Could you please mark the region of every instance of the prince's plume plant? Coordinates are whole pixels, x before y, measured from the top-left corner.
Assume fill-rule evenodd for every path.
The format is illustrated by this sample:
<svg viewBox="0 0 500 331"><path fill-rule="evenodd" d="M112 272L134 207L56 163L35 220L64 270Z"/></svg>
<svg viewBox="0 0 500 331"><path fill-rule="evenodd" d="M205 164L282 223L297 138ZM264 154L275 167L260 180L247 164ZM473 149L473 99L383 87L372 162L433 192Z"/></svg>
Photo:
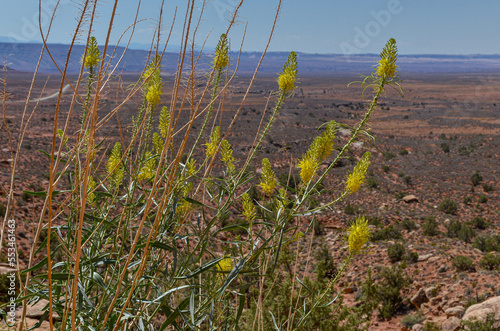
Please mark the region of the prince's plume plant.
<svg viewBox="0 0 500 331"><path fill-rule="evenodd" d="M348 141L339 147L336 133L342 126L334 121L326 123L307 151L293 166L300 169L301 184L293 188L278 185L272 160L258 158L262 146L288 97L292 96L297 84L299 67L296 52L290 52L277 79L271 99L272 111L265 117L245 158L239 158L230 130L238 119L239 109L228 126L220 118L225 115L224 98L236 73L230 63L229 38L234 18L220 38L212 58L203 65L194 50L199 31L190 24L203 19L194 17L194 1L189 1L177 71L172 80L162 80L162 39L160 18L151 51L143 72L115 103L103 113L104 99L111 92L110 81L122 60L110 54L110 39L97 48L97 40L82 29L94 20L96 2L83 2L75 37L87 33L89 42L82 60L78 86L88 78L85 95L76 87L64 127L58 127L64 103L57 101L53 133L55 142L49 157L49 183L46 192L36 192L45 199L40 211L34 216L38 221L27 267L22 273L23 284L16 302L26 308L29 303L45 299L50 303L42 309L53 330L213 330L217 329L288 330L311 329L319 311L333 318L340 304L332 294L334 287L354 256L361 253L370 235L366 219L360 216L348 230L344 259L334 275L310 290L301 274L312 270L300 270L298 244L314 235L313 231L299 232L299 224L315 222L315 215L360 189L370 162L370 153L366 152L347 178L337 196L319 206L313 202L326 177L360 135L366 134L369 118L386 86L397 86L397 49L393 38L384 47L376 70L362 82L365 89L371 85L374 94L363 119L354 127ZM122 127L119 121L124 104L135 110L129 127ZM287 299L286 309L274 308L271 303L278 288ZM121 139L109 137L105 130L116 116ZM71 126L71 110L81 108L82 123L77 129ZM258 67L241 102L241 109L257 75ZM260 177L251 169L261 161ZM69 80L62 70L61 87ZM40 243L39 238L44 230L48 235ZM203 72L205 79L200 81L197 72ZM27 318L25 308L20 320ZM232 17L238 16L238 5Z"/></svg>

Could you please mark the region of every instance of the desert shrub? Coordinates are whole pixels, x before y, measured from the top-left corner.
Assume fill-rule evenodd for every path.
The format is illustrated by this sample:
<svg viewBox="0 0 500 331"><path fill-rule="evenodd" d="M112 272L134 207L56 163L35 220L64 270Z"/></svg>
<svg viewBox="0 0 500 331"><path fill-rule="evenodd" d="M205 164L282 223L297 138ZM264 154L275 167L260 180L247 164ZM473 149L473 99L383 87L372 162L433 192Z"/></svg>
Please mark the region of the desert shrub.
<svg viewBox="0 0 500 331"><path fill-rule="evenodd" d="M387 250L388 255L391 262L397 262L402 260L404 255L405 255L405 246L400 243L396 243L396 244L389 246Z"/></svg>
<svg viewBox="0 0 500 331"><path fill-rule="evenodd" d="M406 185L411 186L412 184L412 177L410 175L406 175L403 177L403 181Z"/></svg>
<svg viewBox="0 0 500 331"><path fill-rule="evenodd" d="M400 149L402 150L399 150L399 154L400 156L404 156L409 154L408 150L404 149Z"/></svg>
<svg viewBox="0 0 500 331"><path fill-rule="evenodd" d="M446 143L442 143L441 146L441 150L442 148L443 152L448 153L450 152L450 148L448 144Z"/></svg>
<svg viewBox="0 0 500 331"><path fill-rule="evenodd" d="M485 219L484 217L476 216L478 217L474 217L469 223L471 226L477 229L483 230L487 228L488 228L489 224Z"/></svg>
<svg viewBox="0 0 500 331"><path fill-rule="evenodd" d="M106 95L114 91L108 80L122 64L120 55L103 52L111 45L100 45L90 31L75 30L75 40L87 40L84 54L67 54L68 58L81 58L81 73L69 105L58 100L51 116L57 155L47 155L49 190L44 197L44 212L32 216L38 223L26 270L36 267L36 277L26 279L23 296L17 299L19 305L42 297L52 302L43 310L54 330L113 330L258 329L337 330L346 327L357 330L366 317L343 305L341 297L331 305L331 295L338 278L328 279L328 275L335 272L328 258L323 258L325 276L312 280L302 276L310 272L298 262L302 255L299 225L309 221L309 215L325 210L348 195L353 196L364 183L371 156L366 151L335 192L335 197L319 206L322 183L339 161L345 159L352 143L362 138L371 115L389 85L397 88L396 67L397 50L394 39L390 39L382 51L377 70L366 77L361 88L374 94L360 121L351 127L351 139L341 146L335 136L344 127L333 121L327 123L293 167L300 169L294 191L280 184L270 159L261 158L260 152L283 106L297 85L297 54L291 51L274 85L271 98L264 100L270 107L243 157L237 161L232 149L238 142L231 130L239 120L237 111L229 124L221 118L228 114L224 101L236 69L230 58L231 20L213 52L198 54L210 56L209 61L197 61L199 28L191 28L199 18L186 15L188 21L174 25L183 27L184 51L180 52L174 79L164 81L162 73L161 29L164 22L160 19L144 69L133 84L123 91L123 99L104 105ZM369 240L369 226L361 215L349 229L348 244L339 263L341 273ZM111 120L124 108L131 108L133 116L116 138L108 134L115 127ZM78 29L92 25L91 5L79 7ZM403 284L399 273L387 273L383 288ZM62 73L60 87L73 79ZM387 295L387 301L397 305L399 301ZM70 121L79 110L79 121ZM54 321L52 308L61 318ZM246 93L240 101L243 108ZM115 17L111 14L110 28ZM62 108L73 110L57 112Z"/></svg>
<svg viewBox="0 0 500 331"><path fill-rule="evenodd" d="M390 268L383 268L376 276L376 278L380 279L377 283L372 277L370 268L369 270L368 268L367 277L362 285L363 295L366 300L373 303L376 306L380 305L379 312L381 317L388 320L393 314L399 310L403 303L403 299L400 292L405 289L410 283L410 278L404 274L401 268L394 266Z"/></svg>
<svg viewBox="0 0 500 331"><path fill-rule="evenodd" d="M395 155L394 153L390 151L387 151L383 153L383 154L385 158L385 160L389 161L390 160L396 157L396 153Z"/></svg>
<svg viewBox="0 0 500 331"><path fill-rule="evenodd" d="M404 316L401 320L401 324L407 328L407 329L411 329L413 326L413 325L422 323L425 319L425 315L424 317L420 312L417 312L417 313Z"/></svg>
<svg viewBox="0 0 500 331"><path fill-rule="evenodd" d="M408 231L416 230L418 228L415 222L411 220L407 219L405 219L399 223L399 226L403 229L407 230Z"/></svg>
<svg viewBox="0 0 500 331"><path fill-rule="evenodd" d="M454 267L457 271L474 272L476 269L473 260L468 257L461 255L459 255L452 259L452 267Z"/></svg>
<svg viewBox="0 0 500 331"><path fill-rule="evenodd" d="M378 179L372 176L366 178L366 186L371 189L378 189L379 187L379 183Z"/></svg>
<svg viewBox="0 0 500 331"><path fill-rule="evenodd" d="M488 252L495 251L500 252L500 234L495 234L497 235L482 235L475 237L473 243L473 247L479 249L484 252Z"/></svg>
<svg viewBox="0 0 500 331"><path fill-rule="evenodd" d="M467 205L471 203L472 203L472 196L467 196L469 195L465 196L464 195L463 202L463 203Z"/></svg>
<svg viewBox="0 0 500 331"><path fill-rule="evenodd" d="M480 267L481 267L488 270L493 270L497 269L500 265L500 255L488 253L483 256L479 263Z"/></svg>
<svg viewBox="0 0 500 331"><path fill-rule="evenodd" d="M377 217L367 217L368 221L368 224L371 225L375 226L375 227L379 228L383 227L383 222Z"/></svg>
<svg viewBox="0 0 500 331"><path fill-rule="evenodd" d="M483 179L483 177L476 171L471 177L471 181L473 186L476 186L480 184Z"/></svg>
<svg viewBox="0 0 500 331"><path fill-rule="evenodd" d="M356 215L361 213L361 211L360 207L354 204L351 204L350 202L345 206L344 210L345 214L350 215Z"/></svg>
<svg viewBox="0 0 500 331"><path fill-rule="evenodd" d="M478 202L481 203L487 203L488 199L488 197L482 194L481 193L478 197Z"/></svg>
<svg viewBox="0 0 500 331"><path fill-rule="evenodd" d="M439 135L439 139L443 140L447 140L446 134L443 133Z"/></svg>
<svg viewBox="0 0 500 331"><path fill-rule="evenodd" d="M456 214L457 210L458 212L458 207L457 203L447 198L443 200L438 207L438 211L439 210L447 214Z"/></svg>
<svg viewBox="0 0 500 331"><path fill-rule="evenodd" d="M379 241L393 239L401 239L402 237L401 231L397 228L395 227L391 224L381 229L377 229L371 233L371 240L374 241Z"/></svg>
<svg viewBox="0 0 500 331"><path fill-rule="evenodd" d="M436 323L432 322L426 322L426 325L425 323L423 331L440 331L440 329Z"/></svg>
<svg viewBox="0 0 500 331"><path fill-rule="evenodd" d="M398 191L394 193L395 198L400 200L401 199L406 196L406 193L402 191Z"/></svg>
<svg viewBox="0 0 500 331"><path fill-rule="evenodd" d="M492 192L494 191L494 187L492 185L486 184L484 184L482 185L484 192Z"/></svg>
<svg viewBox="0 0 500 331"><path fill-rule="evenodd" d="M434 216L427 216L423 225L422 226L423 231L425 236L435 236L439 234L440 232L438 229L438 224Z"/></svg>
<svg viewBox="0 0 500 331"><path fill-rule="evenodd" d="M338 271L337 266L329 250L327 245L323 245L320 249L315 252L315 258L317 262L316 269L316 277L319 279L328 278L326 279L331 279L335 277Z"/></svg>
<svg viewBox="0 0 500 331"><path fill-rule="evenodd" d="M499 331L500 327L496 326L495 327L496 321L494 312L490 314L488 314L485 320L464 320L461 322L464 327L468 330L481 331Z"/></svg>
<svg viewBox="0 0 500 331"><path fill-rule="evenodd" d="M314 217L313 224L313 230L315 235L323 235L324 233L324 225L319 219L315 218Z"/></svg>
<svg viewBox="0 0 500 331"><path fill-rule="evenodd" d="M470 243L475 236L475 230L470 226L466 224L464 224L457 220L453 220L448 224L447 229L447 236L451 238L457 238L465 242Z"/></svg>
<svg viewBox="0 0 500 331"><path fill-rule="evenodd" d="M388 173L390 171L390 167L387 165L383 165L382 168L383 172Z"/></svg>

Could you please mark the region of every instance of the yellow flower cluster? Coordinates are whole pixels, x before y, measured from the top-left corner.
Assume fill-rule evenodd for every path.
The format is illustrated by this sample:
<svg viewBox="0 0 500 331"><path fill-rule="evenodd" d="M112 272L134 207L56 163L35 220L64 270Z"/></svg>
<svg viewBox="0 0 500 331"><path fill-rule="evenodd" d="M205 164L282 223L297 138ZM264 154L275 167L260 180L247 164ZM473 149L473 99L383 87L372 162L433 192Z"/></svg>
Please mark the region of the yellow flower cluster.
<svg viewBox="0 0 500 331"><path fill-rule="evenodd" d="M87 192L87 202L93 205L96 199L95 193L91 192L95 189L96 185L96 183L90 175L88 179Z"/></svg>
<svg viewBox="0 0 500 331"><path fill-rule="evenodd" d="M221 144L221 156L222 160L226 166L229 174L234 173L235 169L235 167L233 163L234 162L233 151L231 147L231 146L227 140L223 140Z"/></svg>
<svg viewBox="0 0 500 331"><path fill-rule="evenodd" d="M368 222L364 216L359 216L356 220L349 228L348 243L349 253L354 254L360 252L365 243L367 243L370 237L369 227L368 226Z"/></svg>
<svg viewBox="0 0 500 331"><path fill-rule="evenodd" d="M156 154L161 154L163 150L164 142L160 136L157 132L154 132L153 134L152 141L154 150Z"/></svg>
<svg viewBox="0 0 500 331"><path fill-rule="evenodd" d="M263 159L262 160L262 166L261 181L259 185L262 189L264 193L264 194L268 195L272 194L276 186L276 182L277 180L275 175L271 167L271 165L269 159L265 158Z"/></svg>
<svg viewBox="0 0 500 331"><path fill-rule="evenodd" d="M278 195L276 199L276 202L278 209L283 208L285 208L289 201L288 202L288 197L284 188L280 188L282 189L279 189Z"/></svg>
<svg viewBox="0 0 500 331"><path fill-rule="evenodd" d="M396 62L398 54L397 51L396 42L392 37L386 44L382 51L380 55L381 58L378 62L378 67L376 71L376 74L383 79L387 81L392 79L396 76L397 72L397 67Z"/></svg>
<svg viewBox="0 0 500 331"><path fill-rule="evenodd" d="M170 114L167 107L163 106L160 112L159 122L159 126L160 134L165 139L168 135L170 123Z"/></svg>
<svg viewBox="0 0 500 331"><path fill-rule="evenodd" d="M220 272L229 272L231 271L233 266L232 259L226 256L222 260L218 262L217 266L217 270Z"/></svg>
<svg viewBox="0 0 500 331"><path fill-rule="evenodd" d="M313 178L315 174L317 169L322 161L331 155L334 146L334 142L336 130L336 121L330 121L327 126L325 131L319 136L315 138L308 151L304 155L302 159L299 162L298 168L301 168L300 174L301 178L304 183L309 183Z"/></svg>
<svg viewBox="0 0 500 331"><path fill-rule="evenodd" d="M215 127L215 128L210 136L210 141L204 145L207 147L206 154L207 158L209 158L215 155L217 151L218 146L220 139L220 127Z"/></svg>
<svg viewBox="0 0 500 331"><path fill-rule="evenodd" d="M242 214L249 222L253 221L256 217L256 211L253 202L248 193L244 192L242 196L242 202L243 210Z"/></svg>
<svg viewBox="0 0 500 331"><path fill-rule="evenodd" d="M161 76L160 72L161 66L161 58L158 54L150 63L143 74L145 99L152 109L153 108L160 103L160 99L161 97L163 84L161 80Z"/></svg>
<svg viewBox="0 0 500 331"><path fill-rule="evenodd" d="M217 70L222 70L226 68L229 64L229 55L228 40L226 34L222 34L217 45L215 50L215 54L213 60L213 67Z"/></svg>
<svg viewBox="0 0 500 331"><path fill-rule="evenodd" d="M278 80L279 89L285 94L294 90L297 73L297 58L296 53L292 51L289 55L286 63L285 64L281 73L279 73Z"/></svg>
<svg viewBox="0 0 500 331"><path fill-rule="evenodd" d="M156 161L152 153L148 151L148 152L145 153L145 162L143 166L141 168L138 175L138 180L148 180L155 176L156 168Z"/></svg>
<svg viewBox="0 0 500 331"><path fill-rule="evenodd" d="M196 172L196 160L192 158L186 163L187 175L187 177L189 177L193 176Z"/></svg>
<svg viewBox="0 0 500 331"><path fill-rule="evenodd" d="M304 183L308 183L311 181L315 174L316 170L319 165L319 162L310 154L312 153L306 153L300 161L298 166L300 169L300 174L301 178Z"/></svg>
<svg viewBox="0 0 500 331"><path fill-rule="evenodd" d="M353 172L348 175L346 184L346 188L350 193L354 193L358 191L361 186L363 182L368 168L370 164L370 160L371 154L368 152L366 152L356 166L354 167Z"/></svg>
<svg viewBox="0 0 500 331"><path fill-rule="evenodd" d="M96 37L92 36L89 41L86 52L86 56L83 58L82 56L82 61L84 65L85 68L92 69L96 67L100 61L100 51L98 47Z"/></svg>
<svg viewBox="0 0 500 331"><path fill-rule="evenodd" d="M118 142L116 142L111 152L111 154L106 165L106 169L112 183L116 185L116 186L120 186L124 178L124 170L123 166L121 162L122 155L121 144Z"/></svg>
<svg viewBox="0 0 500 331"><path fill-rule="evenodd" d="M186 215L187 213L193 209L193 205L189 202L185 200L183 200L182 204L178 205L177 210L178 214L182 216ZM193 189L193 183L191 182L186 182L184 186L182 188L182 196L187 198Z"/></svg>

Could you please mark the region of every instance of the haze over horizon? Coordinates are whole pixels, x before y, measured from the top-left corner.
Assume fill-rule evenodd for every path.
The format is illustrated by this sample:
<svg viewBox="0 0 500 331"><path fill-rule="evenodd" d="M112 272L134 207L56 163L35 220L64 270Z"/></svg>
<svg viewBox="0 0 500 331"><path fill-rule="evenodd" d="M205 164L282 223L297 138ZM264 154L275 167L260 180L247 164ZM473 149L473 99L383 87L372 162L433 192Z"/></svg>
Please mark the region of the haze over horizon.
<svg viewBox="0 0 500 331"><path fill-rule="evenodd" d="M500 54L500 39L497 33L500 29L500 21L496 17L500 10L500 1L486 0L480 3L463 0L444 0L437 2L429 0L414 1L410 0L393 0L375 1L371 0L335 1L318 0L308 2L297 0L284 0L282 9L269 51L295 51L307 53L342 54L355 54L378 53L387 40L392 37L397 40L400 54L461 54ZM239 12L238 24L230 34L233 50L239 49L245 25L247 29L243 47L243 51L263 51L274 18L277 1L254 0L250 3L244 3ZM38 2L24 1L3 3L3 14L0 23L0 41L41 42L40 33L38 29ZM229 13L240 1L232 0L211 0L204 8L204 19L200 25L197 44L202 45L207 37L206 48L213 48L220 34L225 31L230 17ZM47 42L68 44L76 25L75 17L80 9L70 0L62 0ZM138 23L132 43L135 49L149 45L158 18L161 1L142 2L138 17L145 20ZM185 1L174 0L165 2L162 34L165 41L177 6L177 17L169 44L173 47L180 44L182 21L186 11ZM120 0L118 6L114 29L111 34L111 44L116 44L120 36L134 20L138 2L134 0ZM98 15L93 33L101 44L105 40L112 4L98 2ZM42 29L46 33L56 0L43 0L40 14ZM197 0L195 14L199 16L202 2ZM84 42L85 36L81 35L79 41Z"/></svg>

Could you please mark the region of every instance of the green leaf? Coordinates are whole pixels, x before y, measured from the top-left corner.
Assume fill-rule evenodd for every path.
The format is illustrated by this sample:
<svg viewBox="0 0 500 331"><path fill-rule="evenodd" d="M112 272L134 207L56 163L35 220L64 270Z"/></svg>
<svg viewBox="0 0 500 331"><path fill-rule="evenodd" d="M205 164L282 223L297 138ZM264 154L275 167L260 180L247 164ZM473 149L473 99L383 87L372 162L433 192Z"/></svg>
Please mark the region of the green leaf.
<svg viewBox="0 0 500 331"><path fill-rule="evenodd" d="M51 279L54 280L68 280L68 278L74 279L74 275L70 275L69 273L52 273L51 275ZM43 275L38 275L33 278L44 279L48 279L48 274L41 274Z"/></svg>
<svg viewBox="0 0 500 331"><path fill-rule="evenodd" d="M229 274L225 282L219 291L219 295L221 295L234 279L236 278L243 268L246 262L246 258L242 258L244 259L240 260Z"/></svg>
<svg viewBox="0 0 500 331"><path fill-rule="evenodd" d="M21 271L21 274L31 272L39 269L46 265L47 265L48 261L48 257L45 257L38 263L32 267L28 269Z"/></svg>
<svg viewBox="0 0 500 331"><path fill-rule="evenodd" d="M312 294L313 292L300 280L297 276L296 279L308 292Z"/></svg>
<svg viewBox="0 0 500 331"><path fill-rule="evenodd" d="M178 279L186 279L191 278L211 268L223 259L225 258L223 257L221 257L214 260L208 262L203 265L199 268L193 272L185 276L177 277L174 278Z"/></svg>
<svg viewBox="0 0 500 331"><path fill-rule="evenodd" d="M160 242L150 242L148 246L153 247L161 249L170 251L175 252L177 251L177 249ZM146 245L146 243L141 244L137 245L137 248L144 248Z"/></svg>
<svg viewBox="0 0 500 331"><path fill-rule="evenodd" d="M184 197L183 199L190 203L197 205L214 210L218 210L216 208L208 206L198 201L188 197Z"/></svg>

